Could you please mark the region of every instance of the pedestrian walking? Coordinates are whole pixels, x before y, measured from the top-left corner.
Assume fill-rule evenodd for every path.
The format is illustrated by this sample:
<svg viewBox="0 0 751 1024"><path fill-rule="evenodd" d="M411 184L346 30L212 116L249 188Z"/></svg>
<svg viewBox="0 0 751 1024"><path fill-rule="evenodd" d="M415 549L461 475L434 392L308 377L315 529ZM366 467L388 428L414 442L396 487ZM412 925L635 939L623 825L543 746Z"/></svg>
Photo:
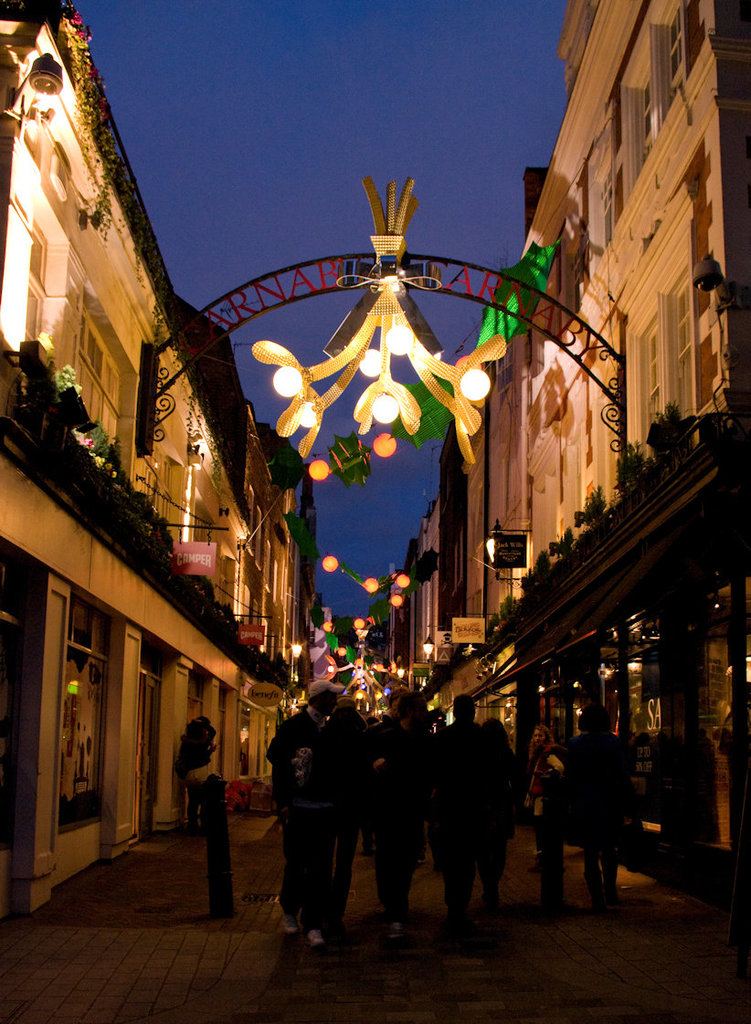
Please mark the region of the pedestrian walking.
<svg viewBox="0 0 751 1024"><path fill-rule="evenodd" d="M475 929L467 913L471 897L482 840L488 828L490 816L490 772L489 745L484 743L480 726L475 721L475 706L471 695L460 695L453 702L454 722L432 738L432 749L434 788L432 807L435 825L434 838L444 879L444 898L447 910L446 928L449 936L458 939L467 938Z"/></svg>
<svg viewBox="0 0 751 1024"><path fill-rule="evenodd" d="M215 748L214 738L216 731L206 716L200 716L187 723L180 745L174 767L181 784L181 822L187 817L187 832L194 836L205 826L202 821L203 801L203 784L209 776L211 756Z"/></svg>
<svg viewBox="0 0 751 1024"><path fill-rule="evenodd" d="M490 718L481 725L481 737L489 764L489 811L485 825L480 837L480 846L477 859L477 867L482 885L482 897L486 909L492 912L497 911L499 904L499 885L505 870L508 840L513 837L515 829L515 809L520 783L520 773L518 763L511 749L506 729L499 719Z"/></svg>
<svg viewBox="0 0 751 1024"><path fill-rule="evenodd" d="M534 727L528 748L527 791L523 806L531 813L536 843L536 860L529 870L538 871L542 870L544 824L543 819L545 779L552 771L562 777L565 770L564 761L566 754L565 750L555 744L551 730L541 723Z"/></svg>
<svg viewBox="0 0 751 1024"><path fill-rule="evenodd" d="M375 836L375 867L378 896L383 905L387 922L386 941L393 945L404 943L412 876L422 849L425 819L430 792L430 775L426 700L419 692L409 691L399 697L396 706L397 726L380 731L374 738L371 752L373 777L372 796L372 814Z"/></svg>
<svg viewBox="0 0 751 1024"><path fill-rule="evenodd" d="M334 867L326 919L326 930L329 938L344 938L345 932L343 921L352 879L352 867L368 796L369 768L365 738L366 726L353 698L345 694L337 698L335 708L322 733L321 741L333 771L333 797L335 816L335 844Z"/></svg>
<svg viewBox="0 0 751 1024"><path fill-rule="evenodd" d="M280 896L283 930L287 935L299 932L298 913L311 948L322 948L325 944L322 928L329 893L335 837L333 766L321 743L321 735L327 720L344 688L328 680L317 680L310 684L307 707L281 724L268 749L267 757L272 766L272 792L283 831L283 850L286 863Z"/></svg>
<svg viewBox="0 0 751 1024"><path fill-rule="evenodd" d="M618 903L617 884L618 846L625 815L633 813L635 799L622 744L612 732L608 712L601 704L591 704L583 709L579 718L579 733L568 742L567 785L569 793L572 835L584 848L585 877L594 912L600 912Z"/></svg>

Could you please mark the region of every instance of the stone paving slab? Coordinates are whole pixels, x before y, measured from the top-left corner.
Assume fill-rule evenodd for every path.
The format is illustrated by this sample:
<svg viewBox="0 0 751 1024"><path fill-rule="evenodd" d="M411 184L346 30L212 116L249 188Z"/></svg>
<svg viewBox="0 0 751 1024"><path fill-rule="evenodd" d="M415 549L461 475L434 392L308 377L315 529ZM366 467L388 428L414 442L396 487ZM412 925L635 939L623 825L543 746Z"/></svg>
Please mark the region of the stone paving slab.
<svg viewBox="0 0 751 1024"><path fill-rule="evenodd" d="M461 946L443 935L442 880L429 861L417 869L412 890L409 945L401 950L388 949L382 938L383 923L375 893L372 859L357 855L348 918L348 942L320 953L309 950L302 936L282 936L277 895L282 871L281 836L274 818L245 813L230 818L235 914L227 919L209 915L205 844L200 838L175 833L152 837L112 864L95 865L55 889L51 902L29 917L0 922L0 1024L286 1024L312 1022L447 1024L502 1021L512 1024L698 1024L751 1022L751 981L735 978L735 951L727 946L727 914L641 875L619 874L622 907L603 916L588 913L581 852L566 848L565 910L552 917L539 908L539 876L527 871L532 859L531 832L522 826L511 843L499 914L489 915L473 904L479 935Z"/></svg>

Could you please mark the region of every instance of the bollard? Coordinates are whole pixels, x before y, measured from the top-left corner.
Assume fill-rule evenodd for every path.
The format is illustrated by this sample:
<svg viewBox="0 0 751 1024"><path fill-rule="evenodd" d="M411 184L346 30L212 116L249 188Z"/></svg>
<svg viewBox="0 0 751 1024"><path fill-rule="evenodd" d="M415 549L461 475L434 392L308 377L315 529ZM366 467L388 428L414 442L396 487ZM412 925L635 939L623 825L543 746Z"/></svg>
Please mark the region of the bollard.
<svg viewBox="0 0 751 1024"><path fill-rule="evenodd" d="M543 776L543 816L541 836L541 904L544 910L549 913L559 912L563 907L563 845L565 822L565 814L564 783L559 773L552 769Z"/></svg>
<svg viewBox="0 0 751 1024"><path fill-rule="evenodd" d="M213 773L207 778L202 787L202 823L206 836L207 858L207 875L209 886L210 917L232 917L234 913L231 864L226 809L225 791L226 781Z"/></svg>

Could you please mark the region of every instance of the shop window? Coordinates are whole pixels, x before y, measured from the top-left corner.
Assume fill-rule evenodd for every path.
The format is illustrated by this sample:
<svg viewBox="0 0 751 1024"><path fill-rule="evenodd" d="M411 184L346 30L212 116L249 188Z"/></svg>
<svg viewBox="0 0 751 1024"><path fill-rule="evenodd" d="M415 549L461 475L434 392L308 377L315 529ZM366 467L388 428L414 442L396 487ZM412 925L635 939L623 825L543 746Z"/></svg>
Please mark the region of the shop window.
<svg viewBox="0 0 751 1024"><path fill-rule="evenodd" d="M249 773L249 751L250 729L250 706L242 701L239 706L239 759L238 772L240 777L246 777Z"/></svg>
<svg viewBox="0 0 751 1024"><path fill-rule="evenodd" d="M63 680L60 767L59 825L66 826L95 818L100 814L101 791L101 765L104 695L108 655L109 619L88 605L74 597L71 604L66 662Z"/></svg>
<svg viewBox="0 0 751 1024"><path fill-rule="evenodd" d="M204 704L204 680L202 676L195 672L191 671L188 678L187 713L187 721L190 721L204 714L203 708Z"/></svg>
<svg viewBox="0 0 751 1024"><path fill-rule="evenodd" d="M724 586L708 598L710 624L704 646L704 663L698 689L697 796L696 809L696 838L700 841L727 848L731 846L730 823L730 756L732 741L732 671L730 667L727 638L730 603L730 586Z"/></svg>
<svg viewBox="0 0 751 1024"><path fill-rule="evenodd" d="M630 732L628 740L628 758L630 772L637 798L639 814L646 828L659 832L662 820L661 797L661 758L664 742L658 647L659 639L659 623L655 621L636 620L628 623L628 675Z"/></svg>

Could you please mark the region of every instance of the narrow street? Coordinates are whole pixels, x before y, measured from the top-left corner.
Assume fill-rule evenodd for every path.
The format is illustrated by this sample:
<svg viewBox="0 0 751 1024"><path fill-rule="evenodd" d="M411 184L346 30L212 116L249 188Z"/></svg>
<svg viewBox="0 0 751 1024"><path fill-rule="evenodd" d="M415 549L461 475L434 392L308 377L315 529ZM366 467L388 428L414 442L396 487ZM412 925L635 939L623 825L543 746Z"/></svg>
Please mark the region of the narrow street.
<svg viewBox="0 0 751 1024"><path fill-rule="evenodd" d="M532 859L531 832L522 826L510 846L499 915L490 916L472 901L478 936L461 946L442 937L442 879L428 860L416 870L413 886L410 943L403 951L384 947L371 859L358 854L348 915L349 942L320 953L309 950L303 936L282 936L277 896L282 866L280 834L274 816L246 813L230 817L235 916L226 920L209 917L204 840L177 833L154 836L111 865L97 864L54 890L51 902L27 918L8 919L0 925L0 1021L21 1024L110 1024L123 1021L157 1021L163 1024L234 1024L262 1022L474 1022L495 1020L552 1024L592 1021L667 1024L751 1020L751 982L735 977L736 954L727 944L727 914L642 875L619 873L621 908L597 917L588 912L579 851L566 847L565 912L547 917L539 908L539 875L528 871Z"/></svg>

